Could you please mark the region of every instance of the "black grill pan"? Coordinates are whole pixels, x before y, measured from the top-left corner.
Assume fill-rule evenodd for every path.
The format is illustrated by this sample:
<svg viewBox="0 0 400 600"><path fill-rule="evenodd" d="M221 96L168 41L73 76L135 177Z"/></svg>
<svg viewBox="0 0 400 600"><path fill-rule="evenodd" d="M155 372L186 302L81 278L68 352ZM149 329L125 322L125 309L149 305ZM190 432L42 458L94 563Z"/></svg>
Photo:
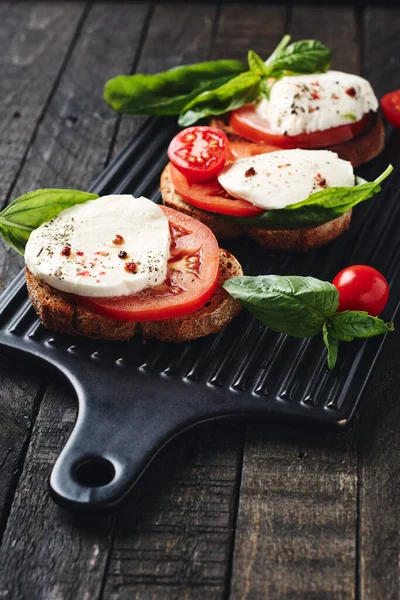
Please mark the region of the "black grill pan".
<svg viewBox="0 0 400 600"><path fill-rule="evenodd" d="M31 360L41 361L58 370L70 381L78 396L79 412L75 429L54 467L50 481L51 493L57 502L74 509L99 509L112 507L122 499L160 448L177 433L202 421L231 416L300 419L343 428L351 419L384 341L383 337L341 345L338 363L333 372L327 371L325 350L321 338L298 340L272 332L244 313L219 334L177 345L136 339L129 342L113 343L71 337L47 331L39 322L29 302L22 272L0 298L0 349L24 353ZM225 245L241 260L246 274L306 274L329 280L345 265L359 263L371 264L383 272L391 283L391 297L383 317L393 319L399 303L399 259L400 173L398 169L384 185L384 192L356 210L350 230L335 242L322 249L303 254L265 252L245 237ZM92 186L92 190L103 195L116 192L142 194L159 201L159 175L166 162L166 148L177 127L170 120L152 119L147 121L132 141ZM389 157L384 155L360 174L371 180L386 166Z"/></svg>

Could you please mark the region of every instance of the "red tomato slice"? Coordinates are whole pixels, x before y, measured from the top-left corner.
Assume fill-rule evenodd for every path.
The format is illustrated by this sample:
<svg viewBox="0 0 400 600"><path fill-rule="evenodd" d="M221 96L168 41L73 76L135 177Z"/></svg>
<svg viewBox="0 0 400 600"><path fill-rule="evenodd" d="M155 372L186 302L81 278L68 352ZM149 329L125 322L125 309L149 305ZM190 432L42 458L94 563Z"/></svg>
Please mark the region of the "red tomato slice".
<svg viewBox="0 0 400 600"><path fill-rule="evenodd" d="M396 90L385 95L381 100L381 107L384 115L389 122L395 127L400 128L400 90Z"/></svg>
<svg viewBox="0 0 400 600"><path fill-rule="evenodd" d="M229 195L219 183L217 179L208 182L196 183L190 184L183 174L178 171L171 163L170 166L170 172L173 185L175 190L184 200L193 206L210 212L235 216L253 216L263 213L265 209L260 208L243 199L236 199Z"/></svg>
<svg viewBox="0 0 400 600"><path fill-rule="evenodd" d="M267 121L258 115L253 104L249 104L231 112L229 124L235 132L245 138L258 143L263 142L267 144L275 145L285 149L294 148L304 148L306 149L327 147L349 141L358 135L370 128L373 123L376 116L375 113L369 113L360 120L356 122L324 130L301 134L293 136L277 134L271 132Z"/></svg>
<svg viewBox="0 0 400 600"><path fill-rule="evenodd" d="M184 129L173 138L168 149L168 156L172 164L191 181L208 181L216 177L223 168L228 154L229 141L224 132L219 129L206 126L195 126Z"/></svg>
<svg viewBox="0 0 400 600"><path fill-rule="evenodd" d="M332 283L338 289L339 295L339 304L338 311L353 310L365 311L374 316L380 314L385 307L389 296L389 287L385 278L379 271L372 267L365 265L354 265L344 269L335 276Z"/></svg>
<svg viewBox="0 0 400 600"><path fill-rule="evenodd" d="M245 142L241 141L233 142L229 141L229 150L230 156L234 159L245 158L250 157L269 152L279 151L283 148L276 146L261 143Z"/></svg>
<svg viewBox="0 0 400 600"><path fill-rule="evenodd" d="M125 297L105 298L94 298L75 296L76 301L94 312L119 320L128 321L156 321L186 315L199 309L211 298L217 286L219 271L219 252L218 243L214 235L208 227L191 217L167 207L160 206L169 221L171 234L170 258L167 277L164 283L155 287L150 287L137 294Z"/></svg>

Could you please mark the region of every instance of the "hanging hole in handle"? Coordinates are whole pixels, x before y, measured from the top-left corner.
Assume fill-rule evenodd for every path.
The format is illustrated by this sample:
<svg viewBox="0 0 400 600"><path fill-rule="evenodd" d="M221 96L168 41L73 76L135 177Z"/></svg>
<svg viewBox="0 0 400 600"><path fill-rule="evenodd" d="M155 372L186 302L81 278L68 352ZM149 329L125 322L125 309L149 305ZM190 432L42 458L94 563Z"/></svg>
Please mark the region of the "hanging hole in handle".
<svg viewBox="0 0 400 600"><path fill-rule="evenodd" d="M115 476L115 469L111 461L101 457L91 457L79 462L74 468L74 474L78 483L86 487L101 487L111 483Z"/></svg>

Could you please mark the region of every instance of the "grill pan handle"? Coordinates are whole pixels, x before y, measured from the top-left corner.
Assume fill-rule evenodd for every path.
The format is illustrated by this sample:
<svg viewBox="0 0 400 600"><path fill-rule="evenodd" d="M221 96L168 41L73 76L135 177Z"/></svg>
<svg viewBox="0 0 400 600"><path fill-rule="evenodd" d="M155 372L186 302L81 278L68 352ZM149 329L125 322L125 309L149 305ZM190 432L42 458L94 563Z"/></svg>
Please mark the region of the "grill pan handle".
<svg viewBox="0 0 400 600"><path fill-rule="evenodd" d="M114 508L129 491L162 446L178 432L194 423L196 411L190 400L190 391L182 389L173 391L152 378L136 384L121 373L120 383L113 391L107 372L97 369L92 371L91 366L86 362L84 375L75 373L69 377L78 395L79 405L78 417L72 434L54 466L50 479L50 491L55 501L62 506L75 510L101 511ZM135 394L135 384L140 388L140 393Z"/></svg>

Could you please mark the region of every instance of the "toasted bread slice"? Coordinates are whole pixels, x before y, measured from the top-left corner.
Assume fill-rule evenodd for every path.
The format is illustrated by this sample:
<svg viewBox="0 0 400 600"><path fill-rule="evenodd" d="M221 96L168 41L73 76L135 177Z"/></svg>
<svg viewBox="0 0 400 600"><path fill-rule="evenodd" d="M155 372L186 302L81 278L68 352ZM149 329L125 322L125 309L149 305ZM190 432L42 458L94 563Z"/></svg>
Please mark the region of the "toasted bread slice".
<svg viewBox="0 0 400 600"><path fill-rule="evenodd" d="M204 211L190 205L179 196L174 189L170 175L168 164L161 175L161 191L164 204L179 211L186 213L204 223L213 231L219 241L224 240L246 233L265 249L304 251L325 245L342 234L350 226L352 210L334 220L315 227L311 227L285 230L271 230L252 227L243 227L232 222L222 216Z"/></svg>
<svg viewBox="0 0 400 600"><path fill-rule="evenodd" d="M352 140L341 144L329 146L325 148L337 153L339 158L350 161L354 168L369 161L375 157L383 150L385 141L384 126L381 118L377 115L372 127ZM227 123L223 118L215 118L211 120L210 125L223 130L231 141L249 141L237 134Z"/></svg>
<svg viewBox="0 0 400 600"><path fill-rule="evenodd" d="M330 242L338 237L349 228L351 220L352 211L351 209L334 220L318 226L303 228L284 230L270 230L251 227L246 229L247 234L258 243L262 247L266 249L286 250L291 251L305 252L311 249L320 247Z"/></svg>
<svg viewBox="0 0 400 600"><path fill-rule="evenodd" d="M221 285L227 279L244 274L240 264L234 256L225 250L220 249L220 265L219 284L212 298L200 309L185 316L160 321L134 322L121 321L109 318L95 313L73 301L69 295L53 288L37 278L26 268L26 280L28 293L35 310L46 328L72 335L82 335L90 338L110 340L128 340L138 333L146 338L156 338L160 340L176 343L186 341L217 332L234 319L241 312L241 305L228 294Z"/></svg>
<svg viewBox="0 0 400 600"><path fill-rule="evenodd" d="M192 206L183 200L175 191L170 174L169 162L161 175L160 188L164 205L186 214L202 222L210 228L219 241L222 241L234 238L244 234L244 228L240 225L232 222L220 215L204 211Z"/></svg>

